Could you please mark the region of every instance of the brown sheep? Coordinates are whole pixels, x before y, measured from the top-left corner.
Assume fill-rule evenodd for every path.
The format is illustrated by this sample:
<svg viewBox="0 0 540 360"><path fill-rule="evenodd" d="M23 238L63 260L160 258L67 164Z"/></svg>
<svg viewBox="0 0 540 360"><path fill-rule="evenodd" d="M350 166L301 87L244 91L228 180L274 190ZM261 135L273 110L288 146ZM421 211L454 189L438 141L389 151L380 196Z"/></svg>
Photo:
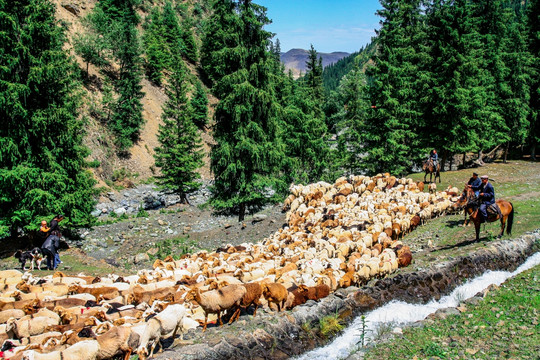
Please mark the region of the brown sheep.
<svg viewBox="0 0 540 360"><path fill-rule="evenodd" d="M410 249L409 246L405 245L398 245L396 248L396 252L398 260L398 263L399 267L405 267L409 265L412 261L412 254Z"/></svg>
<svg viewBox="0 0 540 360"><path fill-rule="evenodd" d="M96 297L102 296L104 299L109 300L118 297L120 293L117 287L109 287L105 286L99 287L85 287L78 285L73 284L69 288L70 293L87 293L92 295Z"/></svg>
<svg viewBox="0 0 540 360"><path fill-rule="evenodd" d="M283 307L284 303L287 299L288 293L286 288L282 284L276 283L269 283L265 284L262 284L263 295L268 302L276 304L278 308L278 313Z"/></svg>
<svg viewBox="0 0 540 360"><path fill-rule="evenodd" d="M253 315L255 318L257 309L260 304L260 299L262 295L262 288L260 284L256 282L250 283L241 285L246 288L246 292L241 301L237 309L230 319L229 324L238 319L240 315L242 308L246 310L252 305L255 306Z"/></svg>
<svg viewBox="0 0 540 360"><path fill-rule="evenodd" d="M224 325L221 318L221 312L231 308L240 304L242 299L246 292L246 288L244 286L236 285L229 285L219 289L201 293L199 287L190 292L194 297L196 302L201 306L205 313L205 317L203 331L206 331L208 314L217 314L220 325Z"/></svg>

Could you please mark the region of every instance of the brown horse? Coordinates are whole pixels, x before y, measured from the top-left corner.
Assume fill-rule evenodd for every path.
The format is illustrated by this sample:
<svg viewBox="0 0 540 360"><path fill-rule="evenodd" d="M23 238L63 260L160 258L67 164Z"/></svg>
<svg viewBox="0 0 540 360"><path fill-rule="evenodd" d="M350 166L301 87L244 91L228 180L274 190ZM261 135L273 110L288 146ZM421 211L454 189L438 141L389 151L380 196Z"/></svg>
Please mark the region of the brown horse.
<svg viewBox="0 0 540 360"><path fill-rule="evenodd" d="M514 210L513 204L505 200L499 199L496 202L501 212L502 217L497 214L488 214L487 222L493 222L500 219L501 225L501 231L497 238L502 237L507 222L508 220L507 233L510 236L513 224ZM465 198L467 201L465 205L465 211L470 217L475 226L476 236L476 240L479 240L480 227L483 216L479 211L480 201L475 195L473 190L467 187L463 193L466 193ZM463 194L459 201L463 198Z"/></svg>
<svg viewBox="0 0 540 360"><path fill-rule="evenodd" d="M430 159L425 161L422 168L425 173L424 178L424 182L426 182L426 177L429 172L430 176L430 184L432 181L432 177L434 173L435 175L434 181L436 182L438 176L439 180L439 184L441 182L440 171L440 163L437 163L436 169L433 163L434 162Z"/></svg>

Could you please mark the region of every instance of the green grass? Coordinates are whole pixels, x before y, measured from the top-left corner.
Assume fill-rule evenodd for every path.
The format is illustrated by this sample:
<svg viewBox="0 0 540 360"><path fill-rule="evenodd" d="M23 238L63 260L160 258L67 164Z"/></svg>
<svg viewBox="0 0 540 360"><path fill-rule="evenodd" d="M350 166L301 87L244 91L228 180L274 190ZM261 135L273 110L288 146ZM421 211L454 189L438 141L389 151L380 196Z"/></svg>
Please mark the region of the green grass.
<svg viewBox="0 0 540 360"><path fill-rule="evenodd" d="M507 164L497 163L490 164L476 170L479 174L488 174L495 189L496 199L504 199L513 203L515 209L514 224L511 237L505 234L503 238L509 238L519 236L540 226L540 163L534 163L522 161L512 161ZM419 239L424 239L427 243L427 238L431 238L437 247L454 244L461 241L475 239L474 225L463 229L463 214L446 216L431 220L424 226L419 228L404 238L404 243L413 242ZM472 174L473 169L445 172L441 173L441 184L437 183L437 191L443 191L449 186L455 186L461 191ZM482 225L480 237L486 239L499 234L500 230L500 221ZM424 174L419 173L406 176L416 180L423 180Z"/></svg>
<svg viewBox="0 0 540 360"><path fill-rule="evenodd" d="M466 305L466 309L462 314L429 323L422 328L405 328L402 337L397 337L366 350L365 359L429 359L434 357L442 359L537 359L540 352L540 324L539 320L540 298L540 265L532 269L522 273L506 282L496 291L490 291L484 299L476 305Z"/></svg>

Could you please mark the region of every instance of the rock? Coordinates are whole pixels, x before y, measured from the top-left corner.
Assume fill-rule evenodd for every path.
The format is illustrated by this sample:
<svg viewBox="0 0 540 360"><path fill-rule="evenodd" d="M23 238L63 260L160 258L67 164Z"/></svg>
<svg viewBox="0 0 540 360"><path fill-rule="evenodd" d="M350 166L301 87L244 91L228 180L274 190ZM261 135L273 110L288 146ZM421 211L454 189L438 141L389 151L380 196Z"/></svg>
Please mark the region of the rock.
<svg viewBox="0 0 540 360"><path fill-rule="evenodd" d="M150 259L148 254L146 253L138 253L134 258L133 262L136 264L143 263L141 262L149 261Z"/></svg>
<svg viewBox="0 0 540 360"><path fill-rule="evenodd" d="M118 215L122 215L126 213L126 209L122 207L118 208L113 211Z"/></svg>
<svg viewBox="0 0 540 360"><path fill-rule="evenodd" d="M152 255L156 255L159 250L158 248L152 248L148 250L147 253L147 254Z"/></svg>
<svg viewBox="0 0 540 360"><path fill-rule="evenodd" d="M192 230L191 226L184 226L183 231L184 235L185 234L191 231Z"/></svg>
<svg viewBox="0 0 540 360"><path fill-rule="evenodd" d="M70 12L76 16L79 16L80 11L77 5L72 4L68 4L64 3L62 6L63 7Z"/></svg>
<svg viewBox="0 0 540 360"><path fill-rule="evenodd" d="M99 217L102 213L103 210L106 210L104 209L102 210L96 209L91 212L91 216L95 217Z"/></svg>
<svg viewBox="0 0 540 360"><path fill-rule="evenodd" d="M255 223L260 222L268 218L268 216L264 214L255 214L252 219L252 223Z"/></svg>
<svg viewBox="0 0 540 360"><path fill-rule="evenodd" d="M164 221L160 219L157 220L157 221L159 225L164 226L168 224Z"/></svg>
<svg viewBox="0 0 540 360"><path fill-rule="evenodd" d="M403 330L399 327L395 327L392 331L393 334L397 334L401 335L403 334Z"/></svg>
<svg viewBox="0 0 540 360"><path fill-rule="evenodd" d="M459 315L460 313L460 311L455 308L451 307L447 308L439 309L433 314L429 315L429 317L437 319L446 319L448 316L453 315Z"/></svg>

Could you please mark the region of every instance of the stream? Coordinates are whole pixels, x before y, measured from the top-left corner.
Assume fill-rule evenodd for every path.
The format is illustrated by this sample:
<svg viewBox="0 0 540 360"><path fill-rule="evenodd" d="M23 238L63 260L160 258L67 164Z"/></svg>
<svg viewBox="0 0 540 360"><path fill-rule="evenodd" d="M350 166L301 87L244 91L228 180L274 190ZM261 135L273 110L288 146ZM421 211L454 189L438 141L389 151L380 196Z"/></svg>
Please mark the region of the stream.
<svg viewBox="0 0 540 360"><path fill-rule="evenodd" d="M308 352L295 359L300 360L321 360L342 359L348 357L352 351L356 349L358 344L361 340L361 333L362 321L365 325L364 343L368 344L382 327L401 327L424 319L430 314L435 312L439 309L458 306L462 301L472 297L492 284L499 285L508 279L540 264L540 251L530 257L513 272L505 271L488 271L458 287L450 294L443 297L438 301L433 300L426 304L411 304L400 301L393 301L364 315L364 321L360 315L344 330L343 334L327 345Z"/></svg>

